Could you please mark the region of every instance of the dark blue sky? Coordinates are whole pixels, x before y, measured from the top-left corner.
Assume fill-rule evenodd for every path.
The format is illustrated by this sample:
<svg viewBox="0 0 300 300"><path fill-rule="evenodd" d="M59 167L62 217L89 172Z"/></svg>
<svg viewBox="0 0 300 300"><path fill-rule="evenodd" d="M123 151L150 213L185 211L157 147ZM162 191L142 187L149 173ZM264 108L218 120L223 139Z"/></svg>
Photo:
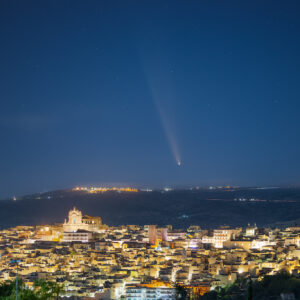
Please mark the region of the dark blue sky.
<svg viewBox="0 0 300 300"><path fill-rule="evenodd" d="M19 1L7 0L0 3L0 139L0 197L74 186L78 184L126 184L141 186L190 185L273 185L298 184L300 180L300 120L299 116L300 104L300 1L294 1L107 1ZM177 166L174 155L179 155L182 163L181 167Z"/></svg>

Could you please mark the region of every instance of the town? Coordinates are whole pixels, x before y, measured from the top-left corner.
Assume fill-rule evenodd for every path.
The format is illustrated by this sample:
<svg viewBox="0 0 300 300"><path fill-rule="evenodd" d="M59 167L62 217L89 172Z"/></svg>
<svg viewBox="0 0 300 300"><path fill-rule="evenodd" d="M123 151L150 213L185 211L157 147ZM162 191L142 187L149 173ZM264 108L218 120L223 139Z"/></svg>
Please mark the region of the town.
<svg viewBox="0 0 300 300"><path fill-rule="evenodd" d="M103 224L101 218L84 215L75 207L70 210L66 219L62 224L31 226L20 226L0 231L0 283L16 279L16 272L30 289L36 279L55 281L63 284L65 297L77 296L81 299L176 299L176 285L181 285L195 294L202 295L221 286L225 286L236 281L238 278L247 277L253 280L260 280L266 275L273 275L283 270L297 276L300 272L300 227L290 227L282 229L259 228L254 224L245 228L235 228L223 227L210 230L203 229L196 225L183 230L173 229L171 225L160 227L153 225L138 226L134 225L111 227Z"/></svg>

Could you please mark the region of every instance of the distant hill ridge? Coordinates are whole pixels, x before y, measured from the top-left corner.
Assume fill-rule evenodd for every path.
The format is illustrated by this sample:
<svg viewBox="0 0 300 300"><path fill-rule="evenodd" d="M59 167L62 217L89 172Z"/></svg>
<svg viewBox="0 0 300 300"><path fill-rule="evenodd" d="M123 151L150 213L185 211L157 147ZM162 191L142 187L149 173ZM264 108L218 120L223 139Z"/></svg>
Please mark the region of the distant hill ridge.
<svg viewBox="0 0 300 300"><path fill-rule="evenodd" d="M298 219L300 214L300 188L283 188L269 189L247 188L238 188L236 189L201 189L142 192L142 191L132 193L128 192L119 193L114 191L92 194L83 191L61 190L24 196L14 201L12 199L0 201L0 228L4 228L21 225L51 224L57 222L62 223L71 207L76 206L85 214L100 216L107 225L134 224L156 224L160 225L171 224L175 227L186 227L190 225L199 225L204 228L217 227L221 225L238 226L245 226L249 223L256 223L260 226L269 224L289 222Z"/></svg>

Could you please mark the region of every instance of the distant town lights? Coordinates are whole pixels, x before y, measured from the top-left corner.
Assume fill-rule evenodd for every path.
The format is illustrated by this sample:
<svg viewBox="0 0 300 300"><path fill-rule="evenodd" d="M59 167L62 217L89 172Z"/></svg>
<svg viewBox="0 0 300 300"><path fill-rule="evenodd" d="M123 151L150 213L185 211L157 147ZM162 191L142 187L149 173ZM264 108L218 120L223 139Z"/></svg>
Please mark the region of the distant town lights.
<svg viewBox="0 0 300 300"><path fill-rule="evenodd" d="M134 188L126 187L125 188L115 187L110 188L108 187L76 187L71 190L76 191L85 191L85 192L94 194L108 192L108 191L125 192L138 192L138 189Z"/></svg>

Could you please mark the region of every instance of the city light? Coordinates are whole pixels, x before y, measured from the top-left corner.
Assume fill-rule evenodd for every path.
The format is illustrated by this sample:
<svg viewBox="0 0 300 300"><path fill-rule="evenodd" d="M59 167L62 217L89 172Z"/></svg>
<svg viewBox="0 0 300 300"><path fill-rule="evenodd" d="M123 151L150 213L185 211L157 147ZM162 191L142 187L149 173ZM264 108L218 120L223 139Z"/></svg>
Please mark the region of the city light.
<svg viewBox="0 0 300 300"><path fill-rule="evenodd" d="M113 191L118 192L138 192L139 190L135 188L125 187L126 188L120 187L79 187L79 186L72 189L74 191L82 191L93 194L102 193Z"/></svg>
<svg viewBox="0 0 300 300"><path fill-rule="evenodd" d="M174 229L169 225L162 227L155 225L138 226L134 225L111 227L103 223L101 217L85 215L74 206L63 223L53 225L21 226L0 231L0 245L5 243L13 246L0 251L0 283L13 279L17 276L14 262L18 261L18 274L28 287L32 287L34 280L33 273L57 280L63 279L66 285L66 295L91 297L108 292L110 299L131 298L135 295L147 293L157 297L168 294L169 299L175 300L175 282L195 294L203 294L215 289L218 285L223 286L233 283L236 279L254 275L259 280L266 275L273 275L283 270L287 270L292 274L299 271L300 248L300 227L289 227L285 229L274 231L268 228L258 228L255 224L242 228L223 227L207 230L195 225L185 229ZM112 282L117 277L119 283L105 286L105 282ZM269 254L273 254L273 260L261 259ZM220 274L226 264L226 275ZM94 290L95 282L99 285L98 291ZM83 289L78 288L78 282L82 282ZM77 187L79 191L90 191L83 188ZM275 257L278 248L280 252Z"/></svg>

